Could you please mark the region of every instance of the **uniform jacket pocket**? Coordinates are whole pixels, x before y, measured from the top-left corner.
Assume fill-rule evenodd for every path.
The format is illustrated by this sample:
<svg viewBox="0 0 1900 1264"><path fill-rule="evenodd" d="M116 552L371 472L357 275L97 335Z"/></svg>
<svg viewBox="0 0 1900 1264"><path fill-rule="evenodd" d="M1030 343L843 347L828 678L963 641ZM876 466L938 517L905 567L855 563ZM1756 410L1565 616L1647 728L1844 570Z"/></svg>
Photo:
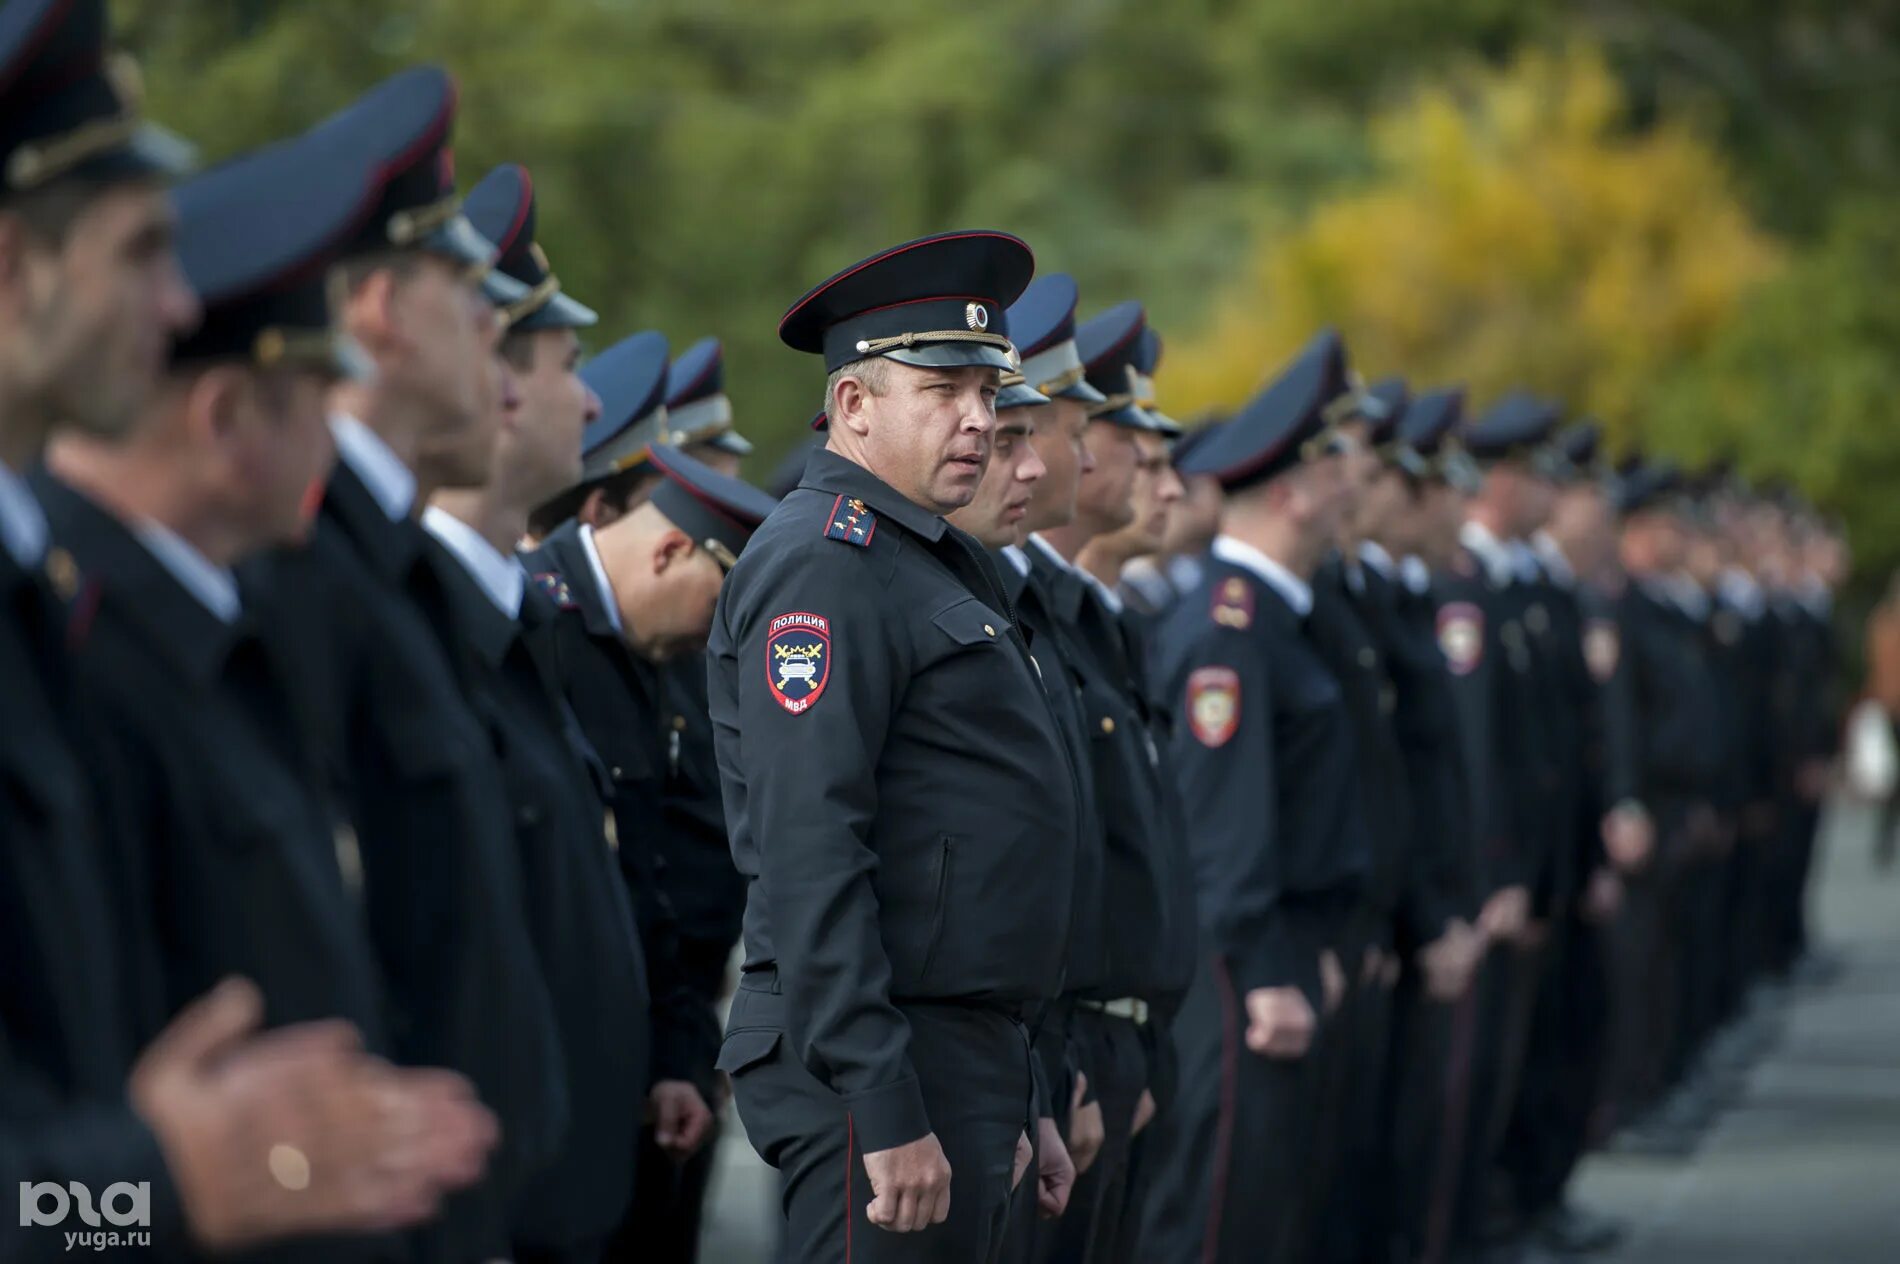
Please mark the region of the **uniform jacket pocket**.
<svg viewBox="0 0 1900 1264"><path fill-rule="evenodd" d="M772 1056L781 1039L782 1033L773 1029L753 1028L729 1032L725 1038L715 1063L715 1069L730 1074L736 1074L760 1063Z"/></svg>

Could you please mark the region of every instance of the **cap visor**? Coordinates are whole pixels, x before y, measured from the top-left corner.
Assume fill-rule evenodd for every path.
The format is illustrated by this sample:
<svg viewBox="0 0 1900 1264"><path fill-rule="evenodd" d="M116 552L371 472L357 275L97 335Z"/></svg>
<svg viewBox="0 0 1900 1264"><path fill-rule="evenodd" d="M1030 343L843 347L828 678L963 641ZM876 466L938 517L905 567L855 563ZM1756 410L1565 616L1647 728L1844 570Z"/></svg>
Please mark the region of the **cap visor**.
<svg viewBox="0 0 1900 1264"><path fill-rule="evenodd" d="M1073 383L1053 393L1053 397L1072 400L1089 405L1105 403L1107 398L1104 394L1084 379L1079 379Z"/></svg>
<svg viewBox="0 0 1900 1264"><path fill-rule="evenodd" d="M726 429L704 440L712 447L734 456L746 456L754 451L754 445L734 430Z"/></svg>
<svg viewBox="0 0 1900 1264"><path fill-rule="evenodd" d="M592 327L598 323L598 314L592 309L562 292L556 292L545 304L515 321L511 327L516 330L529 331L544 329L574 329Z"/></svg>
<svg viewBox="0 0 1900 1264"><path fill-rule="evenodd" d="M995 403L996 410L1046 405L1052 402L1049 397L1025 385L1015 385L1001 389Z"/></svg>
<svg viewBox="0 0 1900 1264"><path fill-rule="evenodd" d="M1153 416L1140 407L1131 404L1123 407L1096 414L1089 420L1104 422L1124 428L1160 433L1164 432Z"/></svg>
<svg viewBox="0 0 1900 1264"><path fill-rule="evenodd" d="M483 275L480 285L484 296L496 308L506 308L518 302L529 294L528 286L503 272L492 268Z"/></svg>
<svg viewBox="0 0 1900 1264"><path fill-rule="evenodd" d="M459 261L477 265L492 264L497 252L495 246L483 236L463 214L457 213L423 238L419 244L422 249ZM528 293L527 287L511 278L506 278L516 291L513 301L517 301Z"/></svg>
<svg viewBox="0 0 1900 1264"><path fill-rule="evenodd" d="M992 367L1006 371L1014 370L1016 366L1001 348L982 343L968 342L925 343L907 348L899 348L883 353L886 358L917 367L930 368L963 367L967 366Z"/></svg>
<svg viewBox="0 0 1900 1264"><path fill-rule="evenodd" d="M1169 416L1154 409L1144 410L1154 423L1156 431L1165 437L1171 439L1179 438L1185 432L1183 427L1176 421Z"/></svg>

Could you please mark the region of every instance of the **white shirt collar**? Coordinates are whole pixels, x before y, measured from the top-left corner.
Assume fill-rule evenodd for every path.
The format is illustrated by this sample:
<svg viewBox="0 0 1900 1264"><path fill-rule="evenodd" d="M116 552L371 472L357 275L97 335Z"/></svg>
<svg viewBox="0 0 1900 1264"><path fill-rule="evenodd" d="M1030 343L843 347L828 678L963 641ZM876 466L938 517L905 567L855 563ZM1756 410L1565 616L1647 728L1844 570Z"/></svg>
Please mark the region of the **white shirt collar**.
<svg viewBox="0 0 1900 1264"><path fill-rule="evenodd" d="M1078 572L1098 596L1111 614L1120 616L1125 606L1123 598L1091 572L1077 568Z"/></svg>
<svg viewBox="0 0 1900 1264"><path fill-rule="evenodd" d="M1575 570L1558 542L1546 531L1540 530L1531 537L1531 549L1551 579L1560 586L1567 588L1574 586L1576 578Z"/></svg>
<svg viewBox="0 0 1900 1264"><path fill-rule="evenodd" d="M1408 590L1415 595L1423 595L1429 591L1431 583L1430 569L1422 559L1416 556L1409 555L1400 561L1400 574L1403 582Z"/></svg>
<svg viewBox="0 0 1900 1264"><path fill-rule="evenodd" d="M1519 580L1526 583L1535 583L1546 576L1536 552L1528 544L1521 540L1512 540L1505 545L1516 575Z"/></svg>
<svg viewBox="0 0 1900 1264"><path fill-rule="evenodd" d="M215 565L194 546L163 525L148 519L142 519L130 524L130 529L172 577L222 623L229 624L236 620L241 610L241 599L235 576L227 569Z"/></svg>
<svg viewBox="0 0 1900 1264"><path fill-rule="evenodd" d="M49 533L49 527L39 502L25 481L4 464L0 462L0 541L24 570L37 567L45 554Z"/></svg>
<svg viewBox="0 0 1900 1264"><path fill-rule="evenodd" d="M1304 617L1312 611L1313 597L1311 586L1280 563L1253 547L1233 537L1223 534L1216 537L1211 548L1213 555L1228 563L1251 571L1276 591L1298 616Z"/></svg>
<svg viewBox="0 0 1900 1264"><path fill-rule="evenodd" d="M1008 545L1001 548L1001 553L1017 571L1020 575L1027 576L1031 568L1030 559L1022 547L1015 545Z"/></svg>
<svg viewBox="0 0 1900 1264"><path fill-rule="evenodd" d="M519 562L514 556L501 553L471 526L439 507L431 505L423 511L422 525L433 535L460 561L494 604L510 619L519 619L525 589L526 575Z"/></svg>
<svg viewBox="0 0 1900 1264"><path fill-rule="evenodd" d="M1192 591L1199 586L1202 574L1202 565L1200 557L1182 554L1169 559L1166 569L1167 574L1177 593L1184 593Z"/></svg>
<svg viewBox="0 0 1900 1264"><path fill-rule="evenodd" d="M1812 576L1805 576L1795 590L1796 600L1816 619L1825 621L1831 618L1833 599L1832 593L1820 580Z"/></svg>
<svg viewBox="0 0 1900 1264"><path fill-rule="evenodd" d="M1480 559L1492 584L1502 586L1514 582L1517 577L1516 567L1508 549L1482 524L1468 519L1460 529L1460 542Z"/></svg>
<svg viewBox="0 0 1900 1264"><path fill-rule="evenodd" d="M1721 573L1719 580L1719 592L1723 600L1751 621L1758 620L1764 612L1765 602L1762 588L1749 573L1738 567L1728 567Z"/></svg>
<svg viewBox="0 0 1900 1264"><path fill-rule="evenodd" d="M1390 553L1381 545L1376 542L1368 540L1360 543L1358 552L1361 562L1372 569L1387 581L1392 581L1397 576L1397 566Z"/></svg>
<svg viewBox="0 0 1900 1264"><path fill-rule="evenodd" d="M1076 568L1044 539L1038 534L1033 533L1028 537L1030 545L1032 544L1063 571L1072 571Z"/></svg>
<svg viewBox="0 0 1900 1264"><path fill-rule="evenodd" d="M328 418L340 457L366 486L391 521L400 521L411 515L417 492L417 481L414 474L379 435L358 419L348 414L334 413Z"/></svg>
<svg viewBox="0 0 1900 1264"><path fill-rule="evenodd" d="M582 525L578 533L588 560L593 577L610 622L616 633L624 635L623 623L614 591L600 556L591 526Z"/></svg>

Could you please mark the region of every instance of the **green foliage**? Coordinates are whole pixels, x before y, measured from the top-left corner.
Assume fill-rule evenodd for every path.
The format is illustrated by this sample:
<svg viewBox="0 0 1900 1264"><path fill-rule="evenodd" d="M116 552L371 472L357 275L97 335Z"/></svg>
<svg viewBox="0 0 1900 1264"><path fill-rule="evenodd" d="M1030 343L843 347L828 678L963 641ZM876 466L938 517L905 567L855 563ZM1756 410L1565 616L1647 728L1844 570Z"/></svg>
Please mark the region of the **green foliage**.
<svg viewBox="0 0 1900 1264"><path fill-rule="evenodd" d="M1890 0L1643 0L973 0L948 8L857 0L113 0L120 36L144 60L151 108L217 158L303 127L406 63L435 59L456 72L464 88L457 157L466 184L503 159L527 163L542 197L542 239L567 287L604 313L596 347L641 327L662 327L679 347L707 332L725 338L741 427L761 443L760 471L802 431L820 385L816 367L776 343L776 317L808 285L874 247L961 224L1010 228L1032 241L1042 267L1075 272L1089 310L1135 294L1170 338L1163 390L1211 400L1254 381L1302 321L1339 320L1366 367L1498 382L1521 351L1525 378L1594 403L1649 436L1648 397L1670 400L1653 422L1660 443L1699 444L1719 425L1756 425L1700 350L1762 375L1782 331L1846 376L1808 384L1801 424L1747 430L1749 460L1797 464L1817 490L1877 522L1870 499L1831 471L1876 467L1898 443L1857 430L1867 341L1854 338L1892 276L1865 267L1877 213L1840 214L1843 204L1900 195L1900 102ZM1577 171L1473 133L1459 163L1533 199L1581 186L1605 228L1566 237L1544 213L1545 246L1514 239L1485 273L1482 242L1463 245L1477 278L1451 270L1395 299L1337 251L1359 241L1388 264L1457 220L1427 219L1380 243L1378 199L1421 195L1434 177L1390 119L1471 117L1471 87L1530 48L1602 47L1618 83ZM1251 292L1260 321L1261 259L1298 256L1304 306L1273 297L1285 329L1223 348L1231 390L1196 387L1195 348L1217 345ZM1673 168L1667 198L1634 186L1645 146L1702 156ZM1854 466L1794 452L1809 432L1877 446ZM1676 256L1704 261L1671 275L1675 306L1653 308L1645 269ZM1760 299L1737 297L1777 254L1791 261ZM1731 270L1696 236L1697 218L1713 215L1708 237L1738 250ZM1796 300L1839 320L1765 311ZM1513 327L1532 316L1561 326L1532 338ZM1794 242L1780 250L1758 223Z"/></svg>

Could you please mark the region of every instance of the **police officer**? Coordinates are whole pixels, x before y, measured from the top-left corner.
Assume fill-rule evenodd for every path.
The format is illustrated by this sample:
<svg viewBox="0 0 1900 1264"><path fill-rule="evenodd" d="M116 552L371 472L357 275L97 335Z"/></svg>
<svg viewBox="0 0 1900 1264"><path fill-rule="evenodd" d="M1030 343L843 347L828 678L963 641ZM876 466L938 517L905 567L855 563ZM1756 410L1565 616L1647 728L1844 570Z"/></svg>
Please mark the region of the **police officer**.
<svg viewBox="0 0 1900 1264"><path fill-rule="evenodd" d="M1151 1259L1282 1260L1308 1257L1313 1223L1302 1176L1307 1148L1322 1125L1310 1108L1318 1073L1307 1059L1322 1006L1321 956L1338 948L1369 863L1366 827L1355 792L1352 725L1336 680L1309 631L1310 578L1335 539L1344 504L1342 441L1332 423L1349 392L1341 343L1331 330L1320 335L1220 433L1197 448L1184 473L1213 473L1230 496L1200 587L1173 606L1156 633L1160 687L1183 719L1169 747L1186 810L1205 954L1171 1032L1180 1068L1178 1099L1155 1123L1156 1176L1149 1194L1142 1250Z"/></svg>
<svg viewBox="0 0 1900 1264"><path fill-rule="evenodd" d="M423 1257L456 1260L507 1251L517 1198L528 1176L554 1155L566 1133L568 1104L553 1010L526 924L513 811L483 723L469 700L470 667L430 537L415 519L435 489L486 483L495 440L492 397L502 373L493 353L501 330L491 302L525 298L525 286L487 268L494 249L469 224L444 176L455 97L449 76L426 66L398 74L307 134L318 152L350 156L361 214L342 246L342 326L375 363L373 381L341 383L332 393L330 422L339 460L325 487L311 547L274 558L261 608L286 656L299 663L300 706L321 727L333 774L355 827L362 866L364 911L391 1000L390 1035L398 1061L446 1065L467 1073L500 1119L503 1141L487 1180L423 1235Z"/></svg>
<svg viewBox="0 0 1900 1264"><path fill-rule="evenodd" d="M747 879L746 965L720 1056L754 1147L784 1174L787 1252L797 1260L887 1259L990 1260L1000 1251L1009 1200L1030 1159L1035 1106L1026 1018L1059 992L1078 822L1073 795L1046 793L1064 757L1060 735L1012 608L982 547L940 517L971 501L990 453L999 374L1015 367L1003 320L1034 268L1027 246L1008 234L977 230L925 238L886 250L823 282L794 304L779 325L786 344L825 358L830 439L736 565L721 598L711 637L711 707L736 863Z"/></svg>
<svg viewBox="0 0 1900 1264"><path fill-rule="evenodd" d="M1051 600L1068 664L1082 693L1098 817L1105 831L1101 918L1116 929L1092 977L1075 981L1071 1030L1089 1086L1101 1109L1105 1138L1097 1159L1080 1173L1070 1215L1057 1228L1049 1259L1115 1259L1137 1117L1144 1127L1153 1114L1146 1035L1150 999L1184 990L1190 953L1171 961L1166 953L1169 901L1183 868L1174 863L1179 839L1164 823L1162 794L1137 652L1121 621L1122 601L1109 585L1078 564L1090 541L1128 527L1137 517L1136 485L1145 455L1141 435L1163 450L1160 425L1136 403L1135 352L1146 322L1140 303L1124 302L1075 329L1075 346L1089 385L1103 398L1092 405L1084 439L1092 464L1079 480L1074 516L1031 537L1027 553ZM1179 965L1179 979L1168 974L1169 964Z"/></svg>
<svg viewBox="0 0 1900 1264"><path fill-rule="evenodd" d="M1035 1047L1043 1077L1042 1135L1055 1131L1078 1176L1096 1163L1104 1140L1103 1113L1082 1044L1070 1034L1076 994L1101 980L1105 951L1102 889L1104 845L1095 794L1077 650L1056 611L1055 595L1021 544L1032 533L1069 523L1075 516L1080 481L1095 465L1087 443L1088 408L1104 398L1088 381L1074 341L1077 288L1068 274L1038 276L1009 311L1010 329L1021 353L1025 381L1033 375L1041 405L1009 385L999 399L1029 400L1032 410L999 415L999 436L1004 423L1028 425L1024 439L1044 473L1028 485L1020 512L995 554L1005 590L1029 636L1072 753L1071 762L1082 789L1069 942L1064 969L1065 996L1045 1010L1035 1032ZM1008 1259L1033 1261L1054 1248L1060 1227L1039 1225L1027 1200L1019 1200ZM987 475L976 499L953 519L962 525L982 509L992 478ZM1039 1145L1038 1164L1054 1149L1045 1138ZM968 528L981 540L986 533L974 522Z"/></svg>
<svg viewBox="0 0 1900 1264"><path fill-rule="evenodd" d="M663 1240L688 1250L691 1217L668 1211L691 1186L686 1169L709 1142L713 1061L718 1043L704 966L684 964L673 896L705 870L670 864L697 844L676 839L677 824L662 806L678 782L680 723L667 704L663 669L675 655L695 653L703 644L720 578L773 503L762 493L647 439L665 424L660 392L666 377L665 339L648 332L623 341L588 364L583 372L603 397L603 419L590 432L586 463L600 470L634 458L652 480L620 514L597 529L575 520L556 529L526 562L563 612L555 627L559 673L571 704L609 771L623 877L635 899L655 1002L655 1055L650 1077L653 1121L642 1137L635 1204L610 1243L610 1258L633 1258ZM695 495L725 507L709 534Z"/></svg>
<svg viewBox="0 0 1900 1264"><path fill-rule="evenodd" d="M428 1215L440 1194L477 1174L490 1126L453 1077L391 1071L362 1057L340 1023L251 1039L262 1012L256 988L229 982L190 1006L134 1059L133 1006L122 992L130 923L111 883L75 746L85 740L71 707L67 599L81 592L82 578L66 550L48 548L46 519L17 469L37 456L55 419L93 437L124 434L153 386L159 362L120 356L190 330L200 314L168 243L170 216L159 180L176 166L178 144L140 120L124 80L105 73L103 5L10 0L0 18L0 289L0 433L7 453L0 463L0 673L12 711L0 749L1 956L9 963L1 989L0 1185L78 1181L95 1192L119 1181L149 1181L153 1245L232 1249L299 1232L360 1230L409 1223ZM317 1162L309 1185L295 1194L259 1170L257 1138L267 1136ZM24 1226L6 1238L8 1259L56 1259L67 1245L58 1230ZM415 1146L415 1127L444 1144ZM232 243L241 258L256 242Z"/></svg>
<svg viewBox="0 0 1900 1264"><path fill-rule="evenodd" d="M1479 899L1467 776L1449 672L1438 642L1429 563L1443 567L1455 553L1465 497L1477 488L1477 475L1454 435L1464 420L1462 388L1426 391L1405 401L1390 454L1404 498L1382 522L1367 523L1374 537L1360 546L1367 591L1385 596L1368 609L1379 616L1395 693L1393 720L1415 816L1399 897L1396 928L1400 973L1395 987L1381 1116L1388 1157L1386 1232L1405 1258L1441 1258L1451 1192L1445 1175L1459 1163L1461 1109L1445 1091L1457 1048L1452 1039L1458 1007L1470 1007L1471 982L1485 945L1476 923Z"/></svg>
<svg viewBox="0 0 1900 1264"><path fill-rule="evenodd" d="M513 554L531 508L576 477L583 428L598 413L599 399L576 377L577 329L593 324L595 313L561 291L534 239L535 205L527 171L512 163L492 170L471 192L466 209L472 223L498 244L497 269L525 287L526 294L497 308L506 329L499 351L514 384L508 398L492 402L499 415L489 478L476 485L439 491L421 520L438 545L430 554L467 662L468 692L494 749L511 805L530 930L560 1030L565 1080L574 1108L556 1154L524 1190L513 1229L516 1260L593 1260L630 1200L636 1139L643 1110L648 1034L644 998L645 968L605 830L605 773L559 690L545 628L556 613Z"/></svg>
<svg viewBox="0 0 1900 1264"><path fill-rule="evenodd" d="M1066 759L1052 774L1050 793L1075 793L1079 821L1077 877L1065 970L1066 981L1084 978L1100 955L1099 901L1100 830L1093 814L1092 785L1079 692L1063 658L1045 593L1032 579L1027 559L1019 549L1038 484L1048 472L1032 440L1039 419L1047 418L1052 399L1027 385L1021 372L1011 372L1000 378L992 456L972 501L945 518L989 550L1021 626L1034 646L1039 678L1061 731ZM1032 1033L1039 1107L1036 1147L1037 1197L1013 1199L1006 1260L1036 1258L1036 1221L1064 1215L1077 1174L1063 1136L1076 1069L1068 1056L1067 1006L1060 1002L1047 1007ZM1017 337L1027 337L1018 319L1029 293L1010 309L1010 326Z"/></svg>

